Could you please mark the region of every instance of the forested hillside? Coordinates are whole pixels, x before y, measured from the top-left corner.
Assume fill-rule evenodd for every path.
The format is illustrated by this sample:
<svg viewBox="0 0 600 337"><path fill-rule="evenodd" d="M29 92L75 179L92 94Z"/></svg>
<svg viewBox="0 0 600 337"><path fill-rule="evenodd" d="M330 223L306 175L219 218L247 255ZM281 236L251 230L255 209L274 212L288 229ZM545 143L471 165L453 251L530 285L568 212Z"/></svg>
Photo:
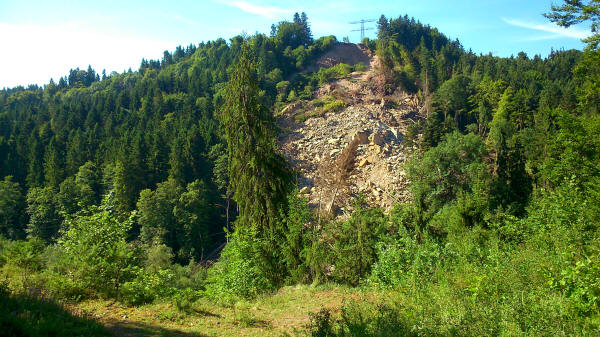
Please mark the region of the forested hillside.
<svg viewBox="0 0 600 337"><path fill-rule="evenodd" d="M270 36L259 34L209 42L165 52L162 60L142 60L139 70L99 75L92 68L72 70L68 76L44 85L0 90L0 252L1 294L12 307L0 315L0 323L17 334L34 335L64 318L48 309L48 317L28 321L26 305L38 305L37 300L76 304L111 298L129 308L168 305L172 317L159 316L180 330L221 335L245 331L275 335L292 332L316 336L593 335L600 327L600 156L598 4L567 1L564 6L554 6L545 16L563 26L591 21L593 33L585 50L554 50L547 58L523 53L507 58L476 54L431 27L408 17L379 18L377 39L362 41L379 59L383 98L411 95L422 104L402 138L409 160L404 167L410 186L410 201L396 204L390 212L369 206L362 194L352 195L352 212L343 218L311 206L296 188L297 171L283 157L276 141L283 130L276 127L276 119L290 106L302 100L312 102L297 123L347 108L344 102L317 100L316 91L330 82L364 70L360 65L315 69L315 59L337 45L335 36L313 39L305 13L273 26ZM351 300L311 312L308 324L282 327L252 303L265 303L271 295L293 291L320 292L352 292ZM74 318L72 323L90 336L100 334L97 325ZM232 321L198 323L232 309ZM295 311L305 319L310 314L300 302Z"/></svg>
<svg viewBox="0 0 600 337"><path fill-rule="evenodd" d="M266 94L265 100L274 101L277 83L303 68L312 58L328 49L336 40L332 36L313 41L305 16L295 18L295 22L281 22L275 29L273 36L236 37L229 42L220 40L177 48L173 53L165 52L162 60L142 60L140 70L99 76L91 67L86 70L75 69L56 83L52 81L43 87L5 89L0 92L0 149L0 171L7 193L5 202L14 207L2 207L1 234L12 239L22 239L29 235L37 236L49 243L55 241L64 218L90 206L99 204L104 196L111 195L113 208L124 214L137 208L140 221L134 227L146 241L164 241L177 253L179 261L197 260L223 242L228 208L234 213L235 207L227 206L223 173L214 168L223 154L221 128L216 116L224 100L223 88L228 79L228 68L239 56L243 45L247 46L259 60L257 71ZM179 214L173 214L173 208L179 208Z"/></svg>

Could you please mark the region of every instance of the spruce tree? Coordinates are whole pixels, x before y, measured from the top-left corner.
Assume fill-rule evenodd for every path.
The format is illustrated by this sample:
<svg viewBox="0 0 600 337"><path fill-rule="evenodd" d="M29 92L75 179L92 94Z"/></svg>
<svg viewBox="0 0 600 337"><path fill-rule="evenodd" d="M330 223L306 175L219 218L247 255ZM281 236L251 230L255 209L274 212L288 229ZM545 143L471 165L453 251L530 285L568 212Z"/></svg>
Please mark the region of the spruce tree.
<svg viewBox="0 0 600 337"><path fill-rule="evenodd" d="M263 101L263 94L258 85L259 81L256 74L256 65L248 49L244 47L241 55L232 72L231 77L227 85L225 102L221 115L227 145L229 182L239 214L235 226L240 235L251 233L263 243L261 247L257 247L257 257L265 260L260 263L266 276L275 283L280 282L283 275L279 266L279 250L276 245L283 240L284 229L280 227L280 213L285 209L287 196L293 181L290 168L282 156L278 154L275 143L276 135L276 128L272 114Z"/></svg>

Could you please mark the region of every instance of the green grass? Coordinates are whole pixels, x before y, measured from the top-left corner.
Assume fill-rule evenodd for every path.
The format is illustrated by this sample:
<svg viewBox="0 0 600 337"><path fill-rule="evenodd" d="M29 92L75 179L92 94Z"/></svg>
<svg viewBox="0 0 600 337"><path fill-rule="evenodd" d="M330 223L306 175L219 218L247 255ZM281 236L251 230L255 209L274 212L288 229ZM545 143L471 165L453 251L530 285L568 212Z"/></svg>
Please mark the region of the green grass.
<svg viewBox="0 0 600 337"><path fill-rule="evenodd" d="M163 335L190 336L279 336L286 334L294 334L306 330L310 322L309 316L325 307L336 314L346 301L360 301L370 296L378 297L369 291L334 285L324 285L318 286L300 285L284 287L273 293L248 301L242 300L232 305L223 305L215 303L206 298L202 298L195 302L188 312L181 312L170 302L160 302L137 307L129 307L113 301L101 300L90 300L79 303L75 308L100 318L100 322L108 327L115 335L125 335L134 330L134 336L159 336Z"/></svg>
<svg viewBox="0 0 600 337"><path fill-rule="evenodd" d="M347 106L343 101L328 95L320 98L314 99L311 103L315 108L311 110L307 111L302 110L298 110L294 118L298 122L303 122L310 118L320 116L328 112L337 112L342 110Z"/></svg>
<svg viewBox="0 0 600 337"><path fill-rule="evenodd" d="M7 336L53 336L57 337L62 336L110 336L108 330L99 323L91 319L87 315L80 313L75 313L58 304L48 300L44 300L23 296L18 296L4 291L0 296L0 335Z"/></svg>

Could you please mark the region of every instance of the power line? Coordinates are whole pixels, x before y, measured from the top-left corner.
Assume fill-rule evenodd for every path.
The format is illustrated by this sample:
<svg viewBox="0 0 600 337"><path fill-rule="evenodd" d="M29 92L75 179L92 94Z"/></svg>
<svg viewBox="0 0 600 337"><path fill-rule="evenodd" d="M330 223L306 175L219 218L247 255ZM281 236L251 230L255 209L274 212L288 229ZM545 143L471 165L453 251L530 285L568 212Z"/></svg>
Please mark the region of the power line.
<svg viewBox="0 0 600 337"><path fill-rule="evenodd" d="M366 30L374 30L374 28L372 27L365 28L365 23L374 22L377 20L375 19L362 19L358 21L349 22L349 24L359 24L361 25L360 29L351 30L352 32L359 31L361 32L361 41L364 39Z"/></svg>

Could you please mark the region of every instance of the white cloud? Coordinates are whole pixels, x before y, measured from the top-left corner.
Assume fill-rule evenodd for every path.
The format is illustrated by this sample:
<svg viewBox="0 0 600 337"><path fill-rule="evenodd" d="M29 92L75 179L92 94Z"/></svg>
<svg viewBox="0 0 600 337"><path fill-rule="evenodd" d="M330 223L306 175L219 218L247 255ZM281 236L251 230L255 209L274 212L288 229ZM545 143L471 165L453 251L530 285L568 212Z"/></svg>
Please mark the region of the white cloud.
<svg viewBox="0 0 600 337"><path fill-rule="evenodd" d="M579 30L573 27L568 28L564 28L559 26L547 24L544 25L540 24L534 24L521 21L513 19L502 18L503 21L508 24L513 26L550 33L553 35L546 35L539 37L533 37L527 40L544 40L560 38L566 38L583 39L590 36L590 32Z"/></svg>
<svg viewBox="0 0 600 337"><path fill-rule="evenodd" d="M287 9L269 6L261 6L250 3L246 1L221 1L221 2L233 7L235 7L243 11L248 13L257 15L272 19L284 15L289 15L295 11L292 9Z"/></svg>
<svg viewBox="0 0 600 337"><path fill-rule="evenodd" d="M77 67L85 69L90 64L98 73L105 69L109 72L114 71L120 72L130 67L134 70L138 68L142 58L151 59L161 58L164 50L174 48L177 42L156 40L90 29L84 25L72 22L57 26L49 26L0 23L0 43L3 47L3 51L0 55L0 88L31 84L46 84L52 77L56 81L62 76L67 75L69 70Z"/></svg>

